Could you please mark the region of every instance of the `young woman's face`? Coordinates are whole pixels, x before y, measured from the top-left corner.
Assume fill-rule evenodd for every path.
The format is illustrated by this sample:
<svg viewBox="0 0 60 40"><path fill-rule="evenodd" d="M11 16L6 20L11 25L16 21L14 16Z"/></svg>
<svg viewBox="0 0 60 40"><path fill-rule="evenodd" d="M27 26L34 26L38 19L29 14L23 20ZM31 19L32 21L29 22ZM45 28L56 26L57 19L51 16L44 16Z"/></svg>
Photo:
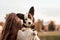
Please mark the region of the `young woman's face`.
<svg viewBox="0 0 60 40"><path fill-rule="evenodd" d="M18 22L22 22L21 21L19 17L16 17L16 21Z"/></svg>

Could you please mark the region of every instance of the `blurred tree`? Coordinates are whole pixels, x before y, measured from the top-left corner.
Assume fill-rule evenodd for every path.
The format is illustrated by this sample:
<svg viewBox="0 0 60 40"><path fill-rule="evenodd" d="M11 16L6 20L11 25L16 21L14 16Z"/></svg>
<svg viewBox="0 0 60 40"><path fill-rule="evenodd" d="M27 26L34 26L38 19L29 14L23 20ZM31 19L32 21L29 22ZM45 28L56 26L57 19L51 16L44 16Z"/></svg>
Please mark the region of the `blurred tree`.
<svg viewBox="0 0 60 40"><path fill-rule="evenodd" d="M10 15L8 14L6 14L5 19L8 19L6 18Z"/></svg>
<svg viewBox="0 0 60 40"><path fill-rule="evenodd" d="M48 30L50 31L54 31L55 29L55 25L53 21L51 21L48 26Z"/></svg>
<svg viewBox="0 0 60 40"><path fill-rule="evenodd" d="M42 30L44 28L43 21L43 20L38 19L38 21L36 23L36 28L35 28L38 32Z"/></svg>

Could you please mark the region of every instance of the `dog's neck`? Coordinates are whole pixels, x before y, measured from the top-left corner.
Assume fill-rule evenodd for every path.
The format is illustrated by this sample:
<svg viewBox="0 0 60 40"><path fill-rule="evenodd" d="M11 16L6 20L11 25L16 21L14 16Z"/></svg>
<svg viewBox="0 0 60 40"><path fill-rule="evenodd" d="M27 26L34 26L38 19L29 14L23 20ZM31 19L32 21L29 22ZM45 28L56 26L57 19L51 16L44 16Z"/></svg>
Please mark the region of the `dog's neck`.
<svg viewBox="0 0 60 40"><path fill-rule="evenodd" d="M26 28L24 27L21 29L23 32L27 30L31 30L31 28Z"/></svg>
<svg viewBox="0 0 60 40"><path fill-rule="evenodd" d="M24 24L21 26L26 27L28 27Z"/></svg>
<svg viewBox="0 0 60 40"><path fill-rule="evenodd" d="M32 29L30 27L23 23L22 27L23 25L22 31L27 31L25 30Z"/></svg>
<svg viewBox="0 0 60 40"><path fill-rule="evenodd" d="M32 26L26 26L23 22L22 28L23 26L23 30L21 31L24 31L28 29L32 29L34 31L35 30L34 27L36 26L32 25L34 26L30 25Z"/></svg>
<svg viewBox="0 0 60 40"><path fill-rule="evenodd" d="M27 26L27 25L23 23L23 25L22 26L26 28L29 28L31 26Z"/></svg>

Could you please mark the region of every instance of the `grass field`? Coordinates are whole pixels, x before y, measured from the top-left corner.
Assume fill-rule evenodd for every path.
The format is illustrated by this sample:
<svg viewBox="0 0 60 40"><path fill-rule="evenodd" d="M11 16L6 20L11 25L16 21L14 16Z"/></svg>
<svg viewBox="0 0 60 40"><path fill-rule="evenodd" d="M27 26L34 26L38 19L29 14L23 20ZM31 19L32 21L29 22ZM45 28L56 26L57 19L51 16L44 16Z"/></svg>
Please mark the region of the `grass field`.
<svg viewBox="0 0 60 40"><path fill-rule="evenodd" d="M38 35L41 40L60 40L60 32L39 32Z"/></svg>
<svg viewBox="0 0 60 40"><path fill-rule="evenodd" d="M38 35L41 36L59 36L60 34L60 32L54 31L55 32L51 31L53 32L38 32Z"/></svg>

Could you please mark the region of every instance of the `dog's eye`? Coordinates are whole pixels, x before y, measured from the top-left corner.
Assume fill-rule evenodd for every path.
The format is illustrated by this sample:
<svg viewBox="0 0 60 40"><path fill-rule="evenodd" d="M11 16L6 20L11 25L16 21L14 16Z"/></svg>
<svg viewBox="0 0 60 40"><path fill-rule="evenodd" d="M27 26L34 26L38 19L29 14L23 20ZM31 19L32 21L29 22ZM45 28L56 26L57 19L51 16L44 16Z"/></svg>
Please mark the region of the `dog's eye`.
<svg viewBox="0 0 60 40"><path fill-rule="evenodd" d="M26 18L25 20L27 20Z"/></svg>

